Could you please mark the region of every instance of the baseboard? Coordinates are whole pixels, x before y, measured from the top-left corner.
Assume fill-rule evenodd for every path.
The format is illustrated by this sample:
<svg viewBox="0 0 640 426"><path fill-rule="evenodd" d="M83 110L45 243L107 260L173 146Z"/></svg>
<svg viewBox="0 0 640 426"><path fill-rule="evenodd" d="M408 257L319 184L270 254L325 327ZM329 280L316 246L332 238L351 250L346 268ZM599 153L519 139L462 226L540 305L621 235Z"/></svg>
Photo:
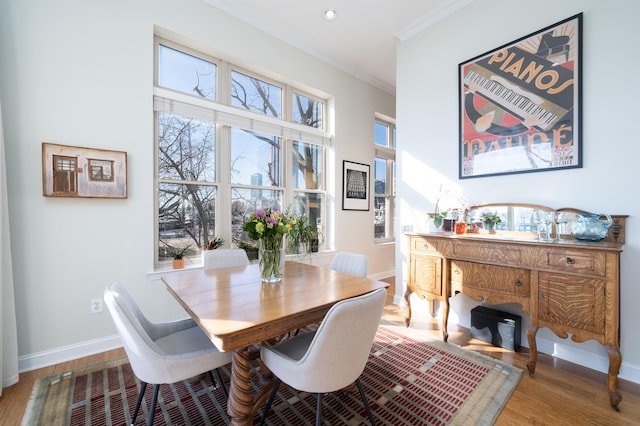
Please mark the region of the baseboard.
<svg viewBox="0 0 640 426"><path fill-rule="evenodd" d="M99 353L118 348L122 346L120 338L116 335L91 340L36 353L24 355L18 358L18 362L19 372L25 372L61 363Z"/></svg>

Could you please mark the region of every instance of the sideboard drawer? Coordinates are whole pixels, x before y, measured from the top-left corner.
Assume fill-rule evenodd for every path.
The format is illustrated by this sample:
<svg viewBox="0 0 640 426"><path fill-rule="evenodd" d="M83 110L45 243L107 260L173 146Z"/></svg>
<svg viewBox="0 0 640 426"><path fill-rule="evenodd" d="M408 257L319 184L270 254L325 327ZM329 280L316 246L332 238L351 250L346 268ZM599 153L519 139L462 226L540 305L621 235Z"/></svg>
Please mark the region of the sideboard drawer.
<svg viewBox="0 0 640 426"><path fill-rule="evenodd" d="M530 297L530 271L524 269L496 266L463 261L451 261L451 281L459 285L453 285L453 288L463 287L480 289L506 293L528 298Z"/></svg>
<svg viewBox="0 0 640 426"><path fill-rule="evenodd" d="M596 276L605 276L606 270L606 257L604 252L596 251L590 251L552 250L548 250L541 259L544 263L539 267L557 271L570 273L585 274Z"/></svg>
<svg viewBox="0 0 640 426"><path fill-rule="evenodd" d="M423 238L415 238L415 237L411 239L410 247L410 251L416 252L429 253L437 253L438 251L437 246Z"/></svg>
<svg viewBox="0 0 640 426"><path fill-rule="evenodd" d="M453 248L454 256L460 258L479 261L489 263L495 263L513 266L522 266L522 252L520 248L516 246L500 245L485 243L464 241L456 241Z"/></svg>

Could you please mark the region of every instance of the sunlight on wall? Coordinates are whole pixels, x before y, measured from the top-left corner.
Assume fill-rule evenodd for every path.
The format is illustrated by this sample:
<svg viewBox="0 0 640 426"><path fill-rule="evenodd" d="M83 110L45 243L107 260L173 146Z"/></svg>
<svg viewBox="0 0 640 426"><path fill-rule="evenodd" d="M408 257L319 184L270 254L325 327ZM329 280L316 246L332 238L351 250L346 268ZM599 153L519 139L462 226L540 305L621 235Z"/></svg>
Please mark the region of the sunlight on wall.
<svg viewBox="0 0 640 426"><path fill-rule="evenodd" d="M463 196L460 184L448 178L410 153L403 150L400 154L402 167L400 171L399 179L404 187L402 192L407 195L400 198L401 224L413 224L413 231L420 232L427 230L427 213L434 211L437 202L439 211L445 211L451 208L467 207L467 200Z"/></svg>

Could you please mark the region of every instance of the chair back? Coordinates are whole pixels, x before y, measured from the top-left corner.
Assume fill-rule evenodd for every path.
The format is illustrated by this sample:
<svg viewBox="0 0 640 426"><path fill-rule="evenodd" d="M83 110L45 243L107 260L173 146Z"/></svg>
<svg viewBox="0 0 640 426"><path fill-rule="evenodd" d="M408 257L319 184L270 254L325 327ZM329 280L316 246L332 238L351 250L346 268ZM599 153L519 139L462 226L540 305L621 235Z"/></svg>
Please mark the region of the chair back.
<svg viewBox="0 0 640 426"><path fill-rule="evenodd" d="M205 270L209 270L237 266L245 266L250 264L246 251L238 248L239 249L222 249L210 250L206 253L203 266Z"/></svg>
<svg viewBox="0 0 640 426"><path fill-rule="evenodd" d="M134 373L140 380L150 383L158 383L158 376L164 376L164 374L159 374L158 369L165 364L166 355L153 341L160 336L155 336L154 324L145 317L129 294L119 282L114 281L108 284L104 292L105 303L113 319L116 328Z"/></svg>
<svg viewBox="0 0 640 426"><path fill-rule="evenodd" d="M298 383L291 383L282 378L285 383L289 383L298 389L316 393L332 392L343 388L354 382L362 373L367 363L386 299L386 289L382 288L361 296L348 299L335 304L329 311L323 320L306 352L298 362L295 369Z"/></svg>
<svg viewBox="0 0 640 426"><path fill-rule="evenodd" d="M366 256L361 254L345 252L337 252L330 265L330 269L346 273L363 277L367 276L368 261Z"/></svg>

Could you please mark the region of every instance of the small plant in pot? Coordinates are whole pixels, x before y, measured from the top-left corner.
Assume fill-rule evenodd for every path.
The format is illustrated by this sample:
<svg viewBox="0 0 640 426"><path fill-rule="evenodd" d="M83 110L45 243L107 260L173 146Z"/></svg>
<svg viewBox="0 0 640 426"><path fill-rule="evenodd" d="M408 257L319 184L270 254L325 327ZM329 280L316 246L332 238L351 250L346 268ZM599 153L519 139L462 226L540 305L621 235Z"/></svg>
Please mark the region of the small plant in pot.
<svg viewBox="0 0 640 426"><path fill-rule="evenodd" d="M491 231L495 232L495 228L496 224L500 223L501 219L497 212L481 212L481 220L483 224L483 228L491 232Z"/></svg>
<svg viewBox="0 0 640 426"><path fill-rule="evenodd" d="M173 258L173 269L180 269L184 268L185 264L185 258L188 252L192 245L193 244L189 244L183 247L175 247L161 240L160 242L166 246L166 253Z"/></svg>
<svg viewBox="0 0 640 426"><path fill-rule="evenodd" d="M298 215L293 218L290 230L287 237L287 252L291 254L308 254L311 252L313 240L318 238L317 235L317 231L314 226L312 226L307 216L305 215Z"/></svg>
<svg viewBox="0 0 640 426"><path fill-rule="evenodd" d="M246 240L240 240L235 242L238 248L245 250L250 261L258 259L258 248L257 244L252 241Z"/></svg>
<svg viewBox="0 0 640 426"><path fill-rule="evenodd" d="M222 246L225 242L226 241L222 238L217 236L211 240L207 243L204 244L202 250L214 250Z"/></svg>

